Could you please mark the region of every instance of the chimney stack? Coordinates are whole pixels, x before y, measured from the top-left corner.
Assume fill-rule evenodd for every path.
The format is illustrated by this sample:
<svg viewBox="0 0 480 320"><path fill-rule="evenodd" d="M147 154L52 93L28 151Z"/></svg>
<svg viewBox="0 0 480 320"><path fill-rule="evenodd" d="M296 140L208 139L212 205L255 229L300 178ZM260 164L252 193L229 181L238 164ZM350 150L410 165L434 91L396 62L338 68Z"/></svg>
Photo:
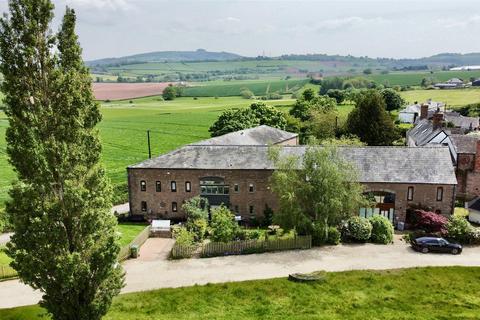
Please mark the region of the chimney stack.
<svg viewBox="0 0 480 320"><path fill-rule="evenodd" d="M441 113L437 111L433 116L433 120L432 121L434 128L437 128L442 127L443 117L443 113Z"/></svg>
<svg viewBox="0 0 480 320"><path fill-rule="evenodd" d="M427 119L428 117L428 111L429 105L427 104L423 104L421 105L420 120Z"/></svg>

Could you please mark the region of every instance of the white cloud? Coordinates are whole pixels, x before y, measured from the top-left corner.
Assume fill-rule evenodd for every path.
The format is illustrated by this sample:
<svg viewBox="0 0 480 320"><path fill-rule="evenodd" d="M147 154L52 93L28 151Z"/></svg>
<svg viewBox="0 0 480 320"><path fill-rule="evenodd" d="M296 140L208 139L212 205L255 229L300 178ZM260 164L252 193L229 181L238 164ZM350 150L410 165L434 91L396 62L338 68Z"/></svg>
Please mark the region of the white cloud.
<svg viewBox="0 0 480 320"><path fill-rule="evenodd" d="M369 26L386 22L387 21L383 18L378 17L374 18L365 18L357 16L353 16L349 17L346 17L333 19L329 19L318 22L315 26L318 31L320 31L324 29L329 30L335 30L344 29L361 26Z"/></svg>
<svg viewBox="0 0 480 320"><path fill-rule="evenodd" d="M66 3L71 6L76 7L76 6L88 9L109 10L116 11L120 10L121 11L126 11L132 8L131 4L134 2L131 0L66 0Z"/></svg>
<svg viewBox="0 0 480 320"><path fill-rule="evenodd" d="M446 28L450 29L453 28L466 28L473 27L479 25L480 25L480 15L475 15L462 19L451 19L453 18L445 19L441 19L437 21Z"/></svg>

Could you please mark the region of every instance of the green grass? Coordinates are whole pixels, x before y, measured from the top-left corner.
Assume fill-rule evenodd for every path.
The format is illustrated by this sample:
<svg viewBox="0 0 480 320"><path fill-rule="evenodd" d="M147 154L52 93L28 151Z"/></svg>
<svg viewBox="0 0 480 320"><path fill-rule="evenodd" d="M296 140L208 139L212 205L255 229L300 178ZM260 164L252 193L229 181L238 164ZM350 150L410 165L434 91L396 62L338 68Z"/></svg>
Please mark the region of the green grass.
<svg viewBox="0 0 480 320"><path fill-rule="evenodd" d="M468 81L472 77L476 78L480 77L480 71L436 71L432 73L427 71L425 72L393 72L386 74L373 74L366 77L375 81L380 84L398 85L403 86L403 85L414 86L420 86L423 78L429 77L441 82L448 80L452 78L460 78Z"/></svg>
<svg viewBox="0 0 480 320"><path fill-rule="evenodd" d="M120 223L118 226L118 230L120 234L120 244L122 247L127 245L131 243L140 232L144 230L146 226L145 224L131 223Z"/></svg>
<svg viewBox="0 0 480 320"><path fill-rule="evenodd" d="M255 101L243 99L239 97L201 98L181 98L171 101L162 101L157 97L149 97L135 100L114 102L103 104L101 110L104 120L98 125L103 145L102 160L113 183L117 185L126 183L126 166L140 162L148 158L148 151L146 135L147 130L151 130L151 146L153 155L158 155L172 150L183 145L204 139L209 137L208 129L222 111L233 107L246 107ZM10 183L15 177L13 170L8 163L6 153L5 131L8 125L5 114L0 111L0 208L6 198ZM281 106L290 105L295 101L291 99L267 101L269 105Z"/></svg>
<svg viewBox="0 0 480 320"><path fill-rule="evenodd" d="M466 105L467 104L480 102L480 89L473 88L469 89L443 90L415 90L400 92L401 96L409 103L413 103L416 101L420 103L426 101L427 99L431 99L438 102L443 102L447 104L447 107L451 107L453 108Z"/></svg>
<svg viewBox="0 0 480 320"><path fill-rule="evenodd" d="M303 80L285 80L267 81L263 80L241 81L225 82L225 84L215 84L207 83L206 85L202 85L186 88L184 91L184 96L195 97L209 97L220 96L224 97L231 96L239 96L242 89L247 88L257 96L265 95L268 93L276 92L283 93L296 91L309 82L305 79Z"/></svg>
<svg viewBox="0 0 480 320"><path fill-rule="evenodd" d="M114 299L113 305L105 319L125 320L170 319L326 319L478 319L480 304L480 268L469 267L441 267L437 268L423 268L383 271L352 271L326 274L325 282L313 283L299 283L291 282L284 278L168 289L122 295ZM18 308L0 310L1 320L39 319L44 312L38 305Z"/></svg>

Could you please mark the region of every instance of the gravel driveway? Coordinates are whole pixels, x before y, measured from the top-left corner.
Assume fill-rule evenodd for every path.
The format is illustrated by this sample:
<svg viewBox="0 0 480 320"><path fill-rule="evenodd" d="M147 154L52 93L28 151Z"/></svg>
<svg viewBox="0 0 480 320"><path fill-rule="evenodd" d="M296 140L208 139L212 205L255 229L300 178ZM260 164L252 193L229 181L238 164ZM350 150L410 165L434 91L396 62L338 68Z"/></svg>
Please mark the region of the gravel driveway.
<svg viewBox="0 0 480 320"><path fill-rule="evenodd" d="M340 271L358 269L385 269L427 266L480 266L480 247L465 248L462 254L456 256L448 254L423 254L415 252L408 246L397 238L395 244L389 245L361 244L317 248L301 251L293 251L200 259L192 259L169 261L165 259L169 247L173 243L168 239L149 239L142 249L151 251L144 253L140 252L142 258L135 260L128 260L123 264L126 271L126 287L121 291L124 293L155 289L159 288L187 286L198 284L214 283L282 277L295 272L310 272L319 270L334 271ZM0 308L32 304L36 303L41 295L17 281L0 282Z"/></svg>

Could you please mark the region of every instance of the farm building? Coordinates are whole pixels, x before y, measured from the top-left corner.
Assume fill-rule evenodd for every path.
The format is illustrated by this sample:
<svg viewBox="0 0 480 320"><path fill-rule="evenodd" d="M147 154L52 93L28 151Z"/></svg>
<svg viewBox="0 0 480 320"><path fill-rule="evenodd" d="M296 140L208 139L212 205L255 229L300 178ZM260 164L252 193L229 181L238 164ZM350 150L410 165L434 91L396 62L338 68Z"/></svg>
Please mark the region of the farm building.
<svg viewBox="0 0 480 320"><path fill-rule="evenodd" d="M443 83L438 83L434 84L435 89L436 88L443 89L453 89L464 88L465 86L463 80L457 78L453 78Z"/></svg>
<svg viewBox="0 0 480 320"><path fill-rule="evenodd" d="M186 218L180 206L185 200L198 195L207 198L212 206L227 205L244 221L263 217L263 212L267 206L275 210L279 209L276 197L270 189L269 180L275 168L268 156L269 147L265 144L257 145L239 144L225 145L207 142L199 144L188 145L164 155L128 167L129 195L131 214L144 216L150 219L159 218L163 219L180 220ZM422 147L418 148L400 147L339 147L339 154L357 167L360 181L365 187L365 192L374 196L377 201L376 210L362 209L360 215L382 214L395 223L405 221L407 209L412 205L423 205L445 214L451 214L455 196L456 180L449 149L444 147ZM308 147L283 143L280 154L302 156ZM250 129L250 133L255 132L256 128ZM235 132L234 136L242 136Z"/></svg>

